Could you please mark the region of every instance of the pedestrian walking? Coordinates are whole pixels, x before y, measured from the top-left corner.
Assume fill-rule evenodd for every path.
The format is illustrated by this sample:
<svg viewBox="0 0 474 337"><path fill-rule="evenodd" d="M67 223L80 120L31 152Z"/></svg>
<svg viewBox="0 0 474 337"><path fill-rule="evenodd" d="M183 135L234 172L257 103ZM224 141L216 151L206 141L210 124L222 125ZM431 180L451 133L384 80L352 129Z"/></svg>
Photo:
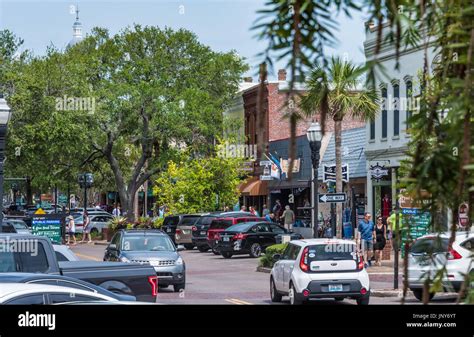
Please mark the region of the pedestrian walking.
<svg viewBox="0 0 474 337"><path fill-rule="evenodd" d="M275 217L273 213L272 213L265 215L265 220L269 222L274 222L274 219Z"/></svg>
<svg viewBox="0 0 474 337"><path fill-rule="evenodd" d="M263 204L262 212L262 216L265 217L270 214L270 210L268 209L266 204Z"/></svg>
<svg viewBox="0 0 474 337"><path fill-rule="evenodd" d="M275 216L276 223L277 222L281 219L280 218L282 210L282 206L279 199L277 199L275 204L272 210Z"/></svg>
<svg viewBox="0 0 474 337"><path fill-rule="evenodd" d="M242 206L240 211L243 212L247 212L247 209L245 205Z"/></svg>
<svg viewBox="0 0 474 337"><path fill-rule="evenodd" d="M121 216L121 213L120 206L118 203L113 210L112 213L113 216L117 217Z"/></svg>
<svg viewBox="0 0 474 337"><path fill-rule="evenodd" d="M381 266L381 260L382 252L386 244L387 240L387 233L386 226L383 222L383 218L379 216L377 219L377 222L374 228L374 235L373 235L375 239L374 245L375 255L375 264L379 266Z"/></svg>
<svg viewBox="0 0 474 337"><path fill-rule="evenodd" d="M259 217L259 215L258 211L257 211L255 206L250 206L249 210L251 214L257 216L255 217Z"/></svg>
<svg viewBox="0 0 474 337"><path fill-rule="evenodd" d="M283 212L282 217L284 220L284 226L287 230L292 231L294 222L295 222L295 215L293 211L291 210L289 205L286 205L285 207L285 211Z"/></svg>
<svg viewBox="0 0 474 337"><path fill-rule="evenodd" d="M87 212L88 211L84 211L83 216L83 234L82 238L81 243L84 243L87 237L88 239L87 243L91 243L92 242L90 232L91 229L90 224L90 218Z"/></svg>
<svg viewBox="0 0 474 337"><path fill-rule="evenodd" d="M72 215L69 215L67 218L68 223L67 227L68 235L67 244L68 246L70 244L71 236L73 240L73 245L75 245L77 244L75 236L75 224L74 219Z"/></svg>
<svg viewBox="0 0 474 337"><path fill-rule="evenodd" d="M359 221L358 227L357 238L356 242L358 246L360 246L363 254L366 267L371 265L371 261L373 248L374 226L373 222L371 220L371 215L368 211L364 215L364 219Z"/></svg>

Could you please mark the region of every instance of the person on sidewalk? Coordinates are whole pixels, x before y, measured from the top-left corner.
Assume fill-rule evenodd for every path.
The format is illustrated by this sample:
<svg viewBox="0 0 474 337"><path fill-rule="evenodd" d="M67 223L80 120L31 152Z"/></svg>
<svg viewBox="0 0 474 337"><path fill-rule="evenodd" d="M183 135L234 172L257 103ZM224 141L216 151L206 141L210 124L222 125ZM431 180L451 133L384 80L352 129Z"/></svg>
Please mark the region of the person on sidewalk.
<svg viewBox="0 0 474 337"><path fill-rule="evenodd" d="M274 219L275 217L273 213L272 213L265 215L265 220L269 222L274 222Z"/></svg>
<svg viewBox="0 0 474 337"><path fill-rule="evenodd" d="M266 204L263 204L262 212L262 216L265 217L270 214L270 210L268 209Z"/></svg>
<svg viewBox="0 0 474 337"><path fill-rule="evenodd" d="M67 245L68 245L70 244L71 236L73 240L73 245L75 245L77 244L75 236L75 224L74 219L72 215L69 215L67 218L68 223L67 227L68 233Z"/></svg>
<svg viewBox="0 0 474 337"><path fill-rule="evenodd" d="M284 226L287 230L292 231L293 227L293 225L295 222L295 215L293 211L291 210L289 205L286 205L285 207L285 211L283 212L282 217L284 220Z"/></svg>
<svg viewBox="0 0 474 337"><path fill-rule="evenodd" d="M90 224L90 218L87 212L88 211L84 211L83 218L83 235L82 239L80 243L84 243L86 242L86 238L88 238L87 244L88 243L92 243L90 231L91 231Z"/></svg>
<svg viewBox="0 0 474 337"><path fill-rule="evenodd" d="M366 263L366 267L371 266L371 262L373 247L374 225L371 220L371 215L369 212L365 212L363 220L359 221L358 227L357 238L356 243L357 241L357 246L360 246L363 254L365 263Z"/></svg>
<svg viewBox="0 0 474 337"><path fill-rule="evenodd" d="M387 233L386 226L383 222L383 218L379 216L377 219L377 222L374 228L373 235L375 238L374 246L375 254L375 264L379 266L381 266L381 262L382 252L386 244L387 240Z"/></svg>

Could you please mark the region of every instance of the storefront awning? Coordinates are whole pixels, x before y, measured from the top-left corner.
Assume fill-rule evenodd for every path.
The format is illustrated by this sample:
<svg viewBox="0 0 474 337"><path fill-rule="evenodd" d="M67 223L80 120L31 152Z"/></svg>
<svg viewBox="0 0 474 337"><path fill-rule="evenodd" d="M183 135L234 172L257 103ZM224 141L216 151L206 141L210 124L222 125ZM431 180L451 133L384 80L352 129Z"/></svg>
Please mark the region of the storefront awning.
<svg viewBox="0 0 474 337"><path fill-rule="evenodd" d="M263 181L256 179L252 179L240 185L239 186L239 191L240 189L242 195L249 196L254 196L267 195L268 190L267 181Z"/></svg>

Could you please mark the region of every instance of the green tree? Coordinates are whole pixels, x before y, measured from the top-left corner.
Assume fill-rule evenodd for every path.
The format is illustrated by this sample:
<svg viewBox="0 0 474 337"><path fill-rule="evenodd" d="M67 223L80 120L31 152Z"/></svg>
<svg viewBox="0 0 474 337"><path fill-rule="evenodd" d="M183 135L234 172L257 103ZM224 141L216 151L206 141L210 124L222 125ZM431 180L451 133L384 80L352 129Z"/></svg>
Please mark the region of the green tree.
<svg viewBox="0 0 474 337"><path fill-rule="evenodd" d="M217 156L212 156L204 158L189 160L178 162L169 161L166 171L160 172L154 188L158 206L165 205L169 208L170 212L175 214L180 213L188 213L205 212L221 210L226 206L233 206L238 200L239 194L237 186L241 181L241 173L239 169L243 161L237 158L224 158Z"/></svg>
<svg viewBox="0 0 474 337"><path fill-rule="evenodd" d="M345 62L338 58L332 57L327 70L321 67L316 67L311 73L307 81L308 91L306 95L301 98L301 108L308 116L312 116L318 113L326 99L328 104L328 116L334 121L335 139L336 169L336 192L342 192L342 156L341 152L342 144L342 123L344 119L350 117L365 121L374 118L379 108L377 94L375 90L360 89L359 78L363 71L362 67L358 67L349 62ZM337 217L337 237L341 239L342 231L342 224L341 219L342 209L342 205L338 202L336 215Z"/></svg>

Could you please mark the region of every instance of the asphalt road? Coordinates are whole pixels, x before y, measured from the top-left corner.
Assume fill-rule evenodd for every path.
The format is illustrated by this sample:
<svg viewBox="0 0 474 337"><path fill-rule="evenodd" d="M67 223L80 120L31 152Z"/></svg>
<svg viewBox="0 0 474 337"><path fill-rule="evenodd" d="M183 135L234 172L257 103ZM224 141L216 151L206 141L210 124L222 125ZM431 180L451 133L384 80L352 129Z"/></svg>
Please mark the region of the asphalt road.
<svg viewBox="0 0 474 337"><path fill-rule="evenodd" d="M195 249L191 251L186 250L180 253L186 264L186 290L181 293L174 293L172 287L159 290L158 303L177 304L233 304L237 305L272 304L269 295L269 274L255 271L259 260L244 256L236 256L228 259L209 253L201 253ZM80 259L102 261L105 246L100 245L79 244L71 247ZM372 289L390 289L393 283L393 275L385 270L380 272L375 268L369 268ZM377 297L371 296L370 304L400 304L400 299L396 297ZM331 299L323 299L310 302L314 305L355 305L355 300L345 300L341 302L337 302ZM432 304L454 304L456 299L455 295L439 294L433 299ZM408 297L405 304L421 304L414 297ZM284 297L282 304L288 304L288 300Z"/></svg>

